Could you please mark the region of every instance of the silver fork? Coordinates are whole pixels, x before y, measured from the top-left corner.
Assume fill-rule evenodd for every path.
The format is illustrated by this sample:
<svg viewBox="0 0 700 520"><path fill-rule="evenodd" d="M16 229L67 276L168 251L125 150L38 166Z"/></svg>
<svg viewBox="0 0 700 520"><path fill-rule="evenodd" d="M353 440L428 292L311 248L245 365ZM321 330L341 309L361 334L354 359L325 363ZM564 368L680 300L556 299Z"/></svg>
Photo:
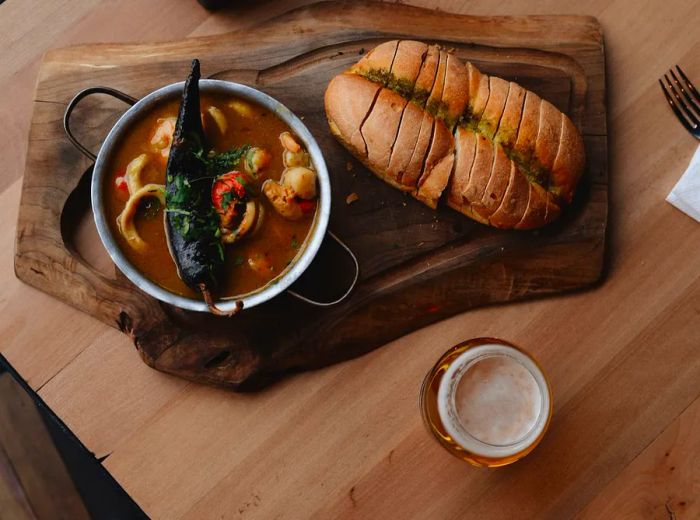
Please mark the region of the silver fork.
<svg viewBox="0 0 700 520"><path fill-rule="evenodd" d="M666 98L674 113L682 124L696 139L700 140L700 95L692 83L687 77L680 67L676 65L676 69L682 80L682 82L671 68L669 71L672 81L668 74L664 74L665 83L659 78L659 83Z"/></svg>

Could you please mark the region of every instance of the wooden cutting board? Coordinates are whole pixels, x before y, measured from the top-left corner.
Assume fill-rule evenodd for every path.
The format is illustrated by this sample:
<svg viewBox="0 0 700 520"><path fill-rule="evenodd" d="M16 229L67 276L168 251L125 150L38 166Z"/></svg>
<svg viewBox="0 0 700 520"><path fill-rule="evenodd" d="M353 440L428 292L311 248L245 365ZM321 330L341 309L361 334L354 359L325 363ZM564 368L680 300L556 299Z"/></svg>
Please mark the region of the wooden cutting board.
<svg viewBox="0 0 700 520"><path fill-rule="evenodd" d="M243 389L260 386L288 371L315 368L360 355L408 332L476 306L529 298L590 286L600 279L603 267L607 213L607 151L603 38L598 21L589 17L567 16L491 17L458 16L399 5L330 2L299 9L241 33L143 45L97 44L58 49L47 53L41 65L33 113L17 233L16 274L22 280L129 334L145 362L154 368L195 380ZM138 98L165 84L183 80L192 57L202 60L203 76L250 84L281 100L303 118L323 149L331 176L333 199L330 227L356 253L362 270L358 287L349 300L332 308L317 309L285 295L228 319L178 310L146 296L119 274L107 275L90 264L74 247L78 216L89 207L90 164L67 142L61 123L66 104L78 90L97 85L111 86ZM329 134L323 110L323 93L330 78L350 65L375 44L398 37L441 43L485 72L521 83L569 114L584 134L587 154L586 171L572 207L558 223L532 232L501 231L482 226L445 207L435 212L384 184L351 158ZM341 292L350 274L348 263L329 242L300 284L310 294ZM113 122L127 107L100 99L85 102L76 114L74 126L81 139L96 151ZM347 206L346 195L357 192L359 201Z"/></svg>

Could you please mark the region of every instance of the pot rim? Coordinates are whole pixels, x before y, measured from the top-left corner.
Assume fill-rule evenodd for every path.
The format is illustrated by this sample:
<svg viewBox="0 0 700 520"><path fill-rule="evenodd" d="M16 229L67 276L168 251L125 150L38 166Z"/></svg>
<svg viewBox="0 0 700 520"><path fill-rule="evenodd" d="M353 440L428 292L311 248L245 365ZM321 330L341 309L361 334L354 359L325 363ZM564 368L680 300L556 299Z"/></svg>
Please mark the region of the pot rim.
<svg viewBox="0 0 700 520"><path fill-rule="evenodd" d="M317 142L303 122L281 102L261 91L243 84L223 80L201 79L199 83L201 92L225 93L262 106L284 121L301 141L309 154L317 176L319 187L318 205L312 226L298 253L286 270L262 287L237 298L216 299L216 307L225 312L233 311L240 300L245 310L274 298L293 284L310 265L317 253L325 236L330 216L331 200L330 179L322 152ZM112 261L133 284L154 298L182 309L205 312L210 312L207 304L203 301L176 294L160 286L141 273L125 256L112 233L105 216L103 190L109 166L115 147L136 121L141 119L144 113L166 100L181 95L185 82L181 81L161 87L140 99L123 114L114 125L102 143L95 162L91 184L91 200L94 218L99 236Z"/></svg>

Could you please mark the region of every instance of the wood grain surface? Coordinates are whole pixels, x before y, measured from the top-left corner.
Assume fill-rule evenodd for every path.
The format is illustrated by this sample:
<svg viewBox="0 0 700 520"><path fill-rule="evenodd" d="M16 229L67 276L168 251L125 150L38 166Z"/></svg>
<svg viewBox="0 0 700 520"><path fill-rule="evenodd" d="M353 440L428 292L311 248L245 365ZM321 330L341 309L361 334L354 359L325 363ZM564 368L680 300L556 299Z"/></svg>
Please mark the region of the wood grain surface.
<svg viewBox="0 0 700 520"><path fill-rule="evenodd" d="M0 517L9 520L25 520L51 518L59 520L81 520L90 518L77 490L33 400L8 373L0 373Z"/></svg>
<svg viewBox="0 0 700 520"><path fill-rule="evenodd" d="M663 201L698 145L673 117L658 89L657 77L678 62L696 82L700 81L700 36L686 28L700 25L700 13L693 1L555 0L483 3L455 0L406 2L452 12L483 15L584 14L596 16L604 28L607 61L610 209L607 274L605 283L593 290L553 298L473 310L416 331L358 359L289 378L262 393L242 395L194 384L156 372L142 364L119 332L18 281L13 274L13 241L38 60L47 48L85 42L165 40L238 31L306 2L254 2L210 15L195 2L121 0L33 1L6 0L0 7L0 88L2 171L0 201L0 351L87 446L144 509L155 518L573 518L696 518L700 515L697 428L700 387L700 256L700 225ZM555 409L552 427L542 444L522 462L496 471L476 470L445 453L423 428L417 404L421 380L441 353L466 337L500 336L524 347L537 357L552 382ZM94 230L82 229L83 249L96 265L109 266L94 246Z"/></svg>
<svg viewBox="0 0 700 520"><path fill-rule="evenodd" d="M453 16L446 20L440 12L407 6L360 2L351 4L329 2L295 10L245 31L157 44L93 44L52 50L43 57L34 104L17 231L15 272L24 281L127 333L148 366L193 380L236 388L260 388L287 372L323 366L363 354L413 330L474 307L582 288L598 282L603 266L608 207L607 144L603 39L599 24L591 17L485 17ZM119 274L104 275L77 250L75 230L81 231L80 218L90 219L89 188L91 171L79 153L68 145L62 122L65 107L78 90L105 84L137 97L182 77L193 55L201 59L204 77L236 81L257 87L281 101L303 119L324 152L332 185L332 207L329 228L355 252L360 266L360 280L352 296L340 305L318 309L284 295L230 319L172 308L143 293ZM462 59L474 62L483 72L519 82L570 115L585 135L587 165L574 202L556 223L530 232L505 232L481 225L446 207L434 211L381 183L331 137L323 108L324 93L330 79L356 62L363 53L378 43L397 36L443 43ZM322 301L333 300L345 291L354 269L351 260L328 238L320 254L293 289ZM113 123L128 106L101 98L84 101L72 115L70 127L89 148L97 150ZM349 193L357 193L360 199L350 206L344 202ZM46 163L58 165L47 172Z"/></svg>

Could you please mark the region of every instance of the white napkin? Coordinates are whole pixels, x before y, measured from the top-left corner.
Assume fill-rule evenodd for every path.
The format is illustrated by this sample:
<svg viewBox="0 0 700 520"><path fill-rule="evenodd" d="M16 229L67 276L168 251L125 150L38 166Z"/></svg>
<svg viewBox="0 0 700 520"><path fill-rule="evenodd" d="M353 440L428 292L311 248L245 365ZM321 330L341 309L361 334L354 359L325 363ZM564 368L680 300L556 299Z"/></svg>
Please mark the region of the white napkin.
<svg viewBox="0 0 700 520"><path fill-rule="evenodd" d="M696 220L700 222L700 147L698 147L690 162L688 167L680 179L668 195L666 201L670 203Z"/></svg>

